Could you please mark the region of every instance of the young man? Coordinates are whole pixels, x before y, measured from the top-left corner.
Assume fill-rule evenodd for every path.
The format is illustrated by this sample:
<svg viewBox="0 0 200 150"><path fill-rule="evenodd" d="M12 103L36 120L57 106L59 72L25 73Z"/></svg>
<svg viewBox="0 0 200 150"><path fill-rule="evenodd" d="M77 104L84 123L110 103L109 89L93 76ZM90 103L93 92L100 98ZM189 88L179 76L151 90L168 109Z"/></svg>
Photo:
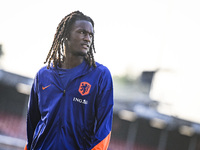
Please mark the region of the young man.
<svg viewBox="0 0 200 150"><path fill-rule="evenodd" d="M111 75L108 69L95 61L93 56L94 48L94 23L91 18L78 11L75 11L63 18L63 19L58 26L57 29L52 46L49 52L45 63L48 62L48 66L39 70L34 80L30 96L27 118L27 144L25 149L30 150L107 150L111 134L112 119L113 111L113 87Z"/></svg>

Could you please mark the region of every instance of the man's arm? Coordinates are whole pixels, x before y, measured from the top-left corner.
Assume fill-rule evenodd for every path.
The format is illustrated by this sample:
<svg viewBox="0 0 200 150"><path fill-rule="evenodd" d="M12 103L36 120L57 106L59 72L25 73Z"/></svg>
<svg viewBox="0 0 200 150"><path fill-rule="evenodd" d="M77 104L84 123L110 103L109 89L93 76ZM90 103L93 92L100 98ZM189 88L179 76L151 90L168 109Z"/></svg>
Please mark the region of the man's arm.
<svg viewBox="0 0 200 150"><path fill-rule="evenodd" d="M99 92L98 97L96 100L96 119L97 123L96 126L96 130L94 139L92 147L92 150L107 150L109 143L111 135L112 124L113 112L113 88L112 79L109 71L107 70L104 75L100 86L100 94Z"/></svg>
<svg viewBox="0 0 200 150"><path fill-rule="evenodd" d="M32 141L34 132L38 122L39 122L41 116L40 113L38 105L38 101L37 88L37 76L34 80L34 83L33 83L29 99L28 109L27 118L27 144L24 149L25 150L29 150L31 146Z"/></svg>

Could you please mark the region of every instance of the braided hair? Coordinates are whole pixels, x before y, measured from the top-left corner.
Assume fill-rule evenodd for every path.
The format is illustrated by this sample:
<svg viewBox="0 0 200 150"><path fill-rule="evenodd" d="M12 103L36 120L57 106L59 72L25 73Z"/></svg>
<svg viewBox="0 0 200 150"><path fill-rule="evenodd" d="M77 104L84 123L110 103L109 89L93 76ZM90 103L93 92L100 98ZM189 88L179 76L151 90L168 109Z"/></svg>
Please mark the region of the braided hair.
<svg viewBox="0 0 200 150"><path fill-rule="evenodd" d="M51 68L50 67L50 64L53 60L53 67L55 67L58 65L60 68L63 57L64 46L63 48L64 42L64 38L68 37L72 26L77 20L83 20L91 22L91 23L94 29L94 23L92 19L88 16L84 15L82 12L78 11L75 11L71 13L63 18L59 24L57 28L57 30L54 36L54 39L51 47L44 63L47 63L48 61L47 69ZM88 52L87 53L86 57L85 55L85 60L87 61L90 66L92 66L96 67L93 52L95 53L94 40L94 36L92 39L92 42Z"/></svg>

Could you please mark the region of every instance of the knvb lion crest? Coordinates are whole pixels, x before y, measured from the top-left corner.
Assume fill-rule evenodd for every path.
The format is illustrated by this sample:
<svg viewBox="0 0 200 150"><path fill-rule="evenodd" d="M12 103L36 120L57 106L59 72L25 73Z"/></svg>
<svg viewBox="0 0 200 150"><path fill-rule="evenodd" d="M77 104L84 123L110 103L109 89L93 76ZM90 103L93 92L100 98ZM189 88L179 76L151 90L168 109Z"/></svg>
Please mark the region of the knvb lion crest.
<svg viewBox="0 0 200 150"><path fill-rule="evenodd" d="M91 85L87 82L81 82L79 88L79 90L78 90L81 95L83 96L89 94L91 87Z"/></svg>

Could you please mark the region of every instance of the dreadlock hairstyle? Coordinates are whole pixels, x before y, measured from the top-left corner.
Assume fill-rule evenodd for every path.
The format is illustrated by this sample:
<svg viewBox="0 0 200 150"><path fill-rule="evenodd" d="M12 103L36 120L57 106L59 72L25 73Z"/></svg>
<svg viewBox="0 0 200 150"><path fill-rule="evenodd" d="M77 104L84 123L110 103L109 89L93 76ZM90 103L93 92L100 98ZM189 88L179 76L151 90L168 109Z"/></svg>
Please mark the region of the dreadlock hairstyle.
<svg viewBox="0 0 200 150"><path fill-rule="evenodd" d="M84 15L82 12L78 11L75 11L71 13L63 18L59 24L57 28L57 30L54 36L54 39L52 45L48 54L45 62L43 63L47 63L48 61L47 69L51 68L50 67L50 64L53 60L53 67L61 66L61 64L63 56L64 46L63 48L64 42L64 38L65 38L70 35L69 34L72 26L77 20L83 20L91 22L91 23L94 29L94 23L92 19L88 16ZM93 36L91 45L87 54L85 57L86 60L90 66L92 66L96 67L93 52L95 53L94 41L94 37Z"/></svg>

